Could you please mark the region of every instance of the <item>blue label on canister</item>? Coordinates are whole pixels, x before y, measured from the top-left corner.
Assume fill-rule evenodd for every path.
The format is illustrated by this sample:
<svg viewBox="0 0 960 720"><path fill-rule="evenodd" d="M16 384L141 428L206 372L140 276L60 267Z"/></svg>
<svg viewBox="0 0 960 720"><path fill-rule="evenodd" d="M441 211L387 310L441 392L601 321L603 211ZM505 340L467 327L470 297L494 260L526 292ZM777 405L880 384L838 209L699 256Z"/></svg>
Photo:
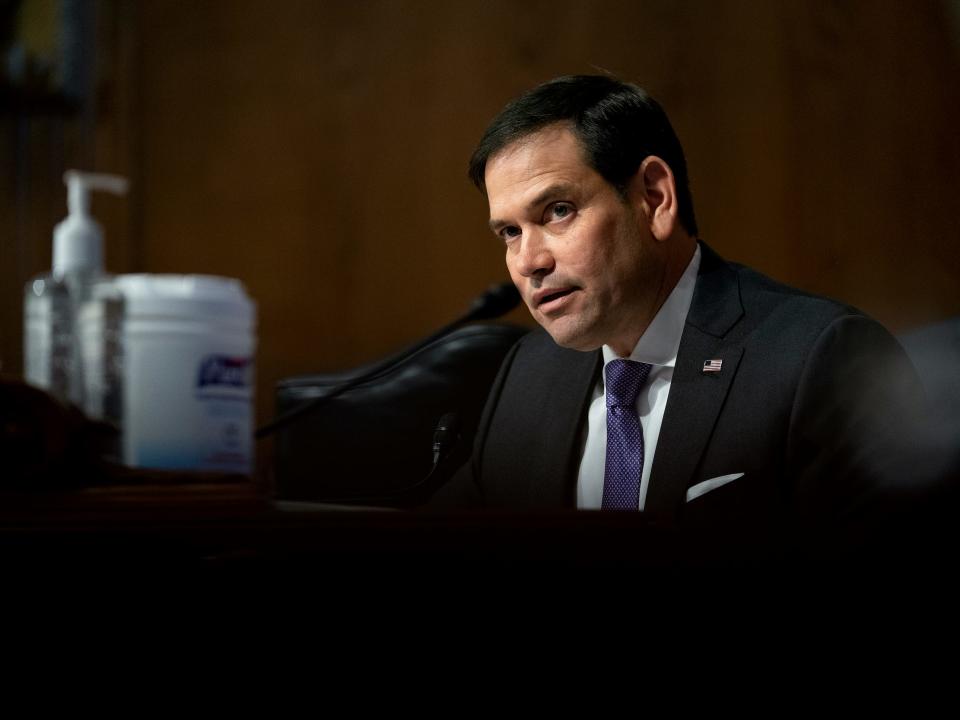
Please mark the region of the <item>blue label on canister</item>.
<svg viewBox="0 0 960 720"><path fill-rule="evenodd" d="M223 355L208 355L201 361L198 372L196 386L197 390L212 389L216 387L242 388L250 388L252 384L252 362L250 358L236 357L231 357Z"/></svg>

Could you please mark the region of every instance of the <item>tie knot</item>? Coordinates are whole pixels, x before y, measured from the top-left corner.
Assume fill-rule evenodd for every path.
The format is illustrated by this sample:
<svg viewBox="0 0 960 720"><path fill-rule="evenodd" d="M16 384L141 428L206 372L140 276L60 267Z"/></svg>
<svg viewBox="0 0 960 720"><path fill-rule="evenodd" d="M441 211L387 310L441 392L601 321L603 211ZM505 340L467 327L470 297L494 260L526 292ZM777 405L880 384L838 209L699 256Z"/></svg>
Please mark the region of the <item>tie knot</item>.
<svg viewBox="0 0 960 720"><path fill-rule="evenodd" d="M650 364L621 359L614 359L605 365L605 390L607 407L633 407L640 389L646 381L652 366Z"/></svg>

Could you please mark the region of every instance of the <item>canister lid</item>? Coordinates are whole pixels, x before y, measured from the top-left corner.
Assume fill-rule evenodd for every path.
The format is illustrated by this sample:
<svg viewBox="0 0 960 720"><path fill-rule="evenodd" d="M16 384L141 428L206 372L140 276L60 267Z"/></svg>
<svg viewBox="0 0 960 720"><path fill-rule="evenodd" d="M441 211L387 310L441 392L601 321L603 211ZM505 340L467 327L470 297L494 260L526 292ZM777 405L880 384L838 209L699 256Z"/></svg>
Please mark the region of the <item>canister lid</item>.
<svg viewBox="0 0 960 720"><path fill-rule="evenodd" d="M246 293L243 285L238 279L207 275L137 274L126 274L113 277L114 286L123 294L127 318L141 318L146 317L190 319L249 326L255 324L255 304Z"/></svg>

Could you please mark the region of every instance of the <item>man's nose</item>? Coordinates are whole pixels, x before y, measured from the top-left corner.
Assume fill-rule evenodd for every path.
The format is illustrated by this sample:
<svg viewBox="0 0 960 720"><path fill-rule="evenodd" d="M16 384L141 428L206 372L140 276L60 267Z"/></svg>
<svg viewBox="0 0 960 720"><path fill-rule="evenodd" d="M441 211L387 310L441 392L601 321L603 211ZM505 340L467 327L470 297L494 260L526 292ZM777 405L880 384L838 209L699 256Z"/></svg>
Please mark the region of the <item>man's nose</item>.
<svg viewBox="0 0 960 720"><path fill-rule="evenodd" d="M543 276L554 270L555 261L542 233L534 231L526 234L522 240L514 262L516 270L519 274L525 277L534 277Z"/></svg>

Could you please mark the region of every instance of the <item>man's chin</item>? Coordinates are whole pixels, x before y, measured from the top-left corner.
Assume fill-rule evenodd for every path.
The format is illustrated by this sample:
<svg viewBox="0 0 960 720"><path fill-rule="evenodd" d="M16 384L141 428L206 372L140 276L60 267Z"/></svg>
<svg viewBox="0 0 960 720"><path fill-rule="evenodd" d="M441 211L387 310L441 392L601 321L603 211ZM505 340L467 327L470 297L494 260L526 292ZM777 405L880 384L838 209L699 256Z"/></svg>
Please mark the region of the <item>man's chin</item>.
<svg viewBox="0 0 960 720"><path fill-rule="evenodd" d="M588 352L593 351L601 347L603 343L590 338L582 332L576 332L570 328L558 327L556 323L540 323L557 345L566 349L574 350L582 352Z"/></svg>

